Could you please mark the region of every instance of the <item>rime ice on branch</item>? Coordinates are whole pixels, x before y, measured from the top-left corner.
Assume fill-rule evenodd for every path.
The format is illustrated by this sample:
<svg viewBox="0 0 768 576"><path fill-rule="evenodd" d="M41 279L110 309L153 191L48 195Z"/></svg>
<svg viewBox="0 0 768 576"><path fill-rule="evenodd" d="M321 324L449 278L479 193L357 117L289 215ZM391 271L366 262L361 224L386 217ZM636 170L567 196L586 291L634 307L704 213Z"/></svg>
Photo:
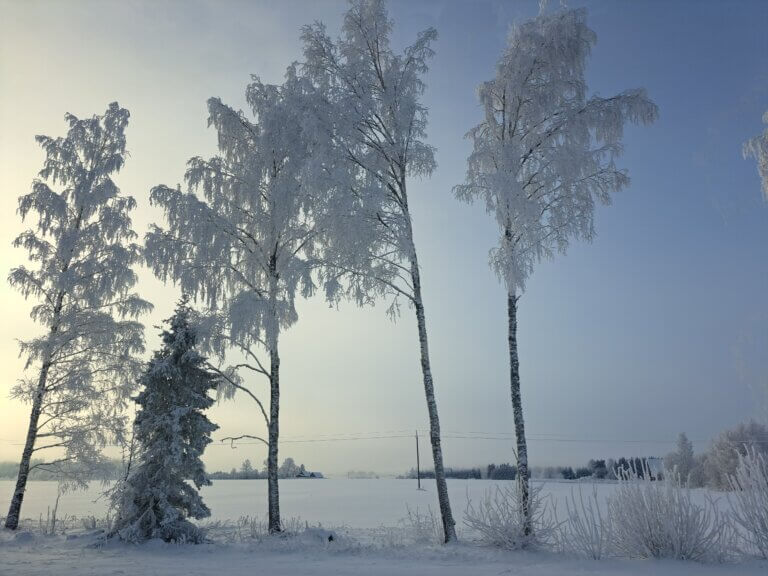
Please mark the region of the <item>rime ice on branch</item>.
<svg viewBox="0 0 768 576"><path fill-rule="evenodd" d="M282 86L265 85L255 76L246 93L255 121L212 97L208 102L209 124L217 130L219 154L209 159L191 158L186 174L187 192L161 185L152 189L150 201L164 209L168 227L153 226L146 238L147 259L157 277L174 281L184 292L207 306L210 312L199 333L205 351L223 360L228 351L235 350L244 356L244 361L219 372L224 380L222 388L225 396L241 390L257 403L268 430L268 475L269 531L281 531L278 484L278 458L280 375L279 341L281 332L297 322L296 295L310 296L316 288L311 274L317 263L314 250L318 234L313 214L320 204L310 184L321 179L323 152L322 133L315 129L315 115L306 114L306 97L309 85L289 68ZM244 382L242 371L270 380L270 413ZM259 348L267 352L270 362L261 362Z"/></svg>
<svg viewBox="0 0 768 576"><path fill-rule="evenodd" d="M31 404L30 420L16 484L5 526L13 530L17 527L28 476L33 466L55 471L67 484L84 485L102 460L100 449L109 442L122 442L125 425L123 411L141 365L136 356L144 351L143 325L136 320L152 306L131 291L137 280L132 268L140 259L140 248L135 242L129 214L136 204L132 197L122 195L111 177L122 168L126 155L125 129L130 113L112 102L103 115L82 119L66 114L69 129L65 138L36 137L46 154L43 168L30 193L19 198L19 213L23 219L34 215L34 227L22 233L13 244L26 250L34 267L20 266L12 270L8 281L26 297L37 301L30 316L45 328L44 335L21 343L21 354L27 358L27 376L12 389L12 396ZM44 462L30 466L33 455Z"/></svg>
<svg viewBox="0 0 768 576"><path fill-rule="evenodd" d="M467 202L482 201L495 220L500 232L498 246L491 251L490 265L507 288L508 334L511 374L511 392L517 441L519 478L523 485L525 510L529 474L520 389L519 363L517 348L517 302L537 261L565 251L572 238L590 240L594 234L594 209L596 202L608 204L612 194L630 183L626 172L616 167L615 160L622 151L621 139L626 122L651 123L657 116L657 108L640 89L626 91L610 98L588 97L584 75L587 59L597 36L586 24L586 10L559 10L512 27L506 48L497 66L496 77L480 86L479 97L484 110L484 120L467 134L473 143L465 183L455 187L456 197Z"/></svg>
<svg viewBox="0 0 768 576"><path fill-rule="evenodd" d="M766 128L762 134L752 139L745 143L743 151L745 157L752 157L756 160L759 174L761 179L763 196L768 201L768 128ZM768 110L763 114L763 122L768 125Z"/></svg>
<svg viewBox="0 0 768 576"><path fill-rule="evenodd" d="M331 251L324 273L327 295L332 300L344 295L364 305L379 297L391 298L390 314L397 314L400 302L404 300L415 308L424 386L430 422L430 435L445 542L454 541L456 536L444 473L439 420L430 363L420 272L414 240L407 185L409 176L429 175L435 167L433 148L426 143L427 110L420 101L425 88L424 78L432 52L431 45L438 35L432 27L420 33L415 43L398 55L390 46L392 24L382 0L354 0L345 15L340 39L334 41L327 35L324 25L319 23L303 28L304 56L303 70L312 80L318 92L317 113L324 121L339 161L331 164L331 202L323 247Z"/></svg>

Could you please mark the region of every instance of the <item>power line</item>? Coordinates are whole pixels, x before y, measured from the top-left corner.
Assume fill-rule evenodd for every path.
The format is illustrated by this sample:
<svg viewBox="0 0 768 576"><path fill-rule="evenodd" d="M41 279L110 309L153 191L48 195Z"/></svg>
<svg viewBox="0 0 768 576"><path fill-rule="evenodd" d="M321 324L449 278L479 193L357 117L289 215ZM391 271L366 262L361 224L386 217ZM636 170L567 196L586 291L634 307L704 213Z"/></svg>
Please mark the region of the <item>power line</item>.
<svg viewBox="0 0 768 576"><path fill-rule="evenodd" d="M338 433L287 436L280 439L280 443L291 444L395 439L414 438L411 430L392 430L391 431ZM557 434L540 433L527 435L528 442L545 443L574 443L591 444L595 443L614 444L665 444L672 445L676 444L677 440L665 439L635 439L568 437ZM450 431L442 434L441 438L445 440L453 440L512 441L515 437L514 432L473 432ZM236 441L228 444L215 441L210 446L222 446L263 445L263 442L249 441ZM23 446L24 442L18 440L0 439L0 443L15 446ZM749 440L748 444L768 444L768 440ZM744 443L737 441L728 441L722 439L718 441L738 445ZM429 436L429 430L417 430L417 432ZM703 440L692 440L697 443L707 443ZM108 446L121 446L118 444L108 444Z"/></svg>

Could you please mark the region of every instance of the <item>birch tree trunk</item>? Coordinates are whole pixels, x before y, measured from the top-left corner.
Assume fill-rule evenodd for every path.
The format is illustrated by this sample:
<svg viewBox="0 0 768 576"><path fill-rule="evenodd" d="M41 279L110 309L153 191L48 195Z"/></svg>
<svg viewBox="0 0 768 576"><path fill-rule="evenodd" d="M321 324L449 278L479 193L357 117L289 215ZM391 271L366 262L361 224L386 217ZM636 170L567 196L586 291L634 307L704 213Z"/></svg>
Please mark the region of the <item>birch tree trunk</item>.
<svg viewBox="0 0 768 576"><path fill-rule="evenodd" d="M437 488L438 499L441 513L445 543L457 542L457 537L448 494L443 462L439 417L436 402L430 363L424 307L422 299L418 265L414 250L411 263L411 274L413 283L415 308L417 321L424 386L430 423L430 436Z"/></svg>
<svg viewBox="0 0 768 576"><path fill-rule="evenodd" d="M48 375L52 362L52 354L50 350L51 342L59 330L61 311L63 307L64 292L58 292L49 336L48 351L45 356L42 364L38 384L33 402L29 425L21 460L16 484L5 523L5 528L13 530L17 528L29 473L31 459L38 433L38 424L42 409L43 401L46 389ZM64 271L68 270L69 262L64 266ZM78 216L78 227L80 219Z"/></svg>
<svg viewBox="0 0 768 576"><path fill-rule="evenodd" d="M448 493L443 461L439 418L434 389L429 353L425 314L421 290L420 274L414 241L406 187L406 175L403 169L398 182L410 251L411 276L413 293L413 300L416 314L420 347L420 355L425 393L430 424L430 439L434 464L434 468L445 543L453 543L458 541Z"/></svg>
<svg viewBox="0 0 768 576"><path fill-rule="evenodd" d="M279 403L280 397L279 378L280 362L278 345L279 335L279 320L277 314L277 290L279 279L279 275L277 271L277 244L269 261L269 291L268 295L272 326L268 328L267 335L270 357L270 417L268 431L268 459L267 463L268 481L268 533L274 534L282 531L280 515L278 473L279 412Z"/></svg>
<svg viewBox="0 0 768 576"><path fill-rule="evenodd" d="M508 292L508 337L510 360L510 382L517 451L517 475L521 490L522 509L524 520L524 534L528 537L532 532L532 524L530 510L530 483L527 453L527 448L521 398L518 349L517 344L517 297L514 292Z"/></svg>
<svg viewBox="0 0 768 576"><path fill-rule="evenodd" d="M270 418L268 434L268 506L268 530L270 534L282 532L280 515L278 473L279 410L279 373L280 361L276 341L274 349L270 351Z"/></svg>
<svg viewBox="0 0 768 576"><path fill-rule="evenodd" d="M38 430L38 423L42 408L43 397L50 363L46 362L41 369L38 385L32 408L28 430L20 464L17 480L4 527L11 530L17 529L23 500L29 473L30 465Z"/></svg>

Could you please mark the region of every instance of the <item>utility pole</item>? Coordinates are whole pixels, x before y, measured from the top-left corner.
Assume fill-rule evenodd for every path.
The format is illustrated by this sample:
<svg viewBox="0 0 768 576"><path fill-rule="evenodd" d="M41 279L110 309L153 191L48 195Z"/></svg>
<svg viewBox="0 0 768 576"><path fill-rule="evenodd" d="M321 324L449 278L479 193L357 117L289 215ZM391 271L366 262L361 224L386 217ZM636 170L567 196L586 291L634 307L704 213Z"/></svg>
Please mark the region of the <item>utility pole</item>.
<svg viewBox="0 0 768 576"><path fill-rule="evenodd" d="M420 467L419 450L418 429L415 433L416 449L416 456L417 464L416 468L417 474L417 489L421 491L420 476Z"/></svg>

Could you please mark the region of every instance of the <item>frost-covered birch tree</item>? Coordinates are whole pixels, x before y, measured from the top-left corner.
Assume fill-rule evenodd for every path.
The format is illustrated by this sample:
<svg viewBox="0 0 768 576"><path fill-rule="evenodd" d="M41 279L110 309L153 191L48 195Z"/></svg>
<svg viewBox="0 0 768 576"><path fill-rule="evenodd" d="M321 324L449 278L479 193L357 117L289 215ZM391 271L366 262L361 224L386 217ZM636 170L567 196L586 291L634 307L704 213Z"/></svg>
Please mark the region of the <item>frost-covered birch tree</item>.
<svg viewBox="0 0 768 576"><path fill-rule="evenodd" d="M290 67L283 85L265 85L255 76L246 94L254 119L212 97L208 102L209 124L217 130L219 154L207 160L196 156L189 161L186 174L187 192L161 185L152 189L151 202L164 210L168 227L153 226L146 238L147 259L157 277L178 283L183 291L205 304L211 311L206 327L200 327L205 351L223 359L228 351L238 351L245 361L220 372L232 393L237 389L255 400L268 429L268 439L258 438L268 446L268 492L269 532L281 532L278 480L280 365L279 343L281 333L297 321L296 295L310 296L315 287L312 277L317 233L312 215L315 199L307 183L318 180L310 175L315 162L324 156L313 148L319 141L313 134L313 116L303 115L306 83ZM268 378L271 393L268 411L243 378L243 372ZM261 352L266 352L270 360L262 361Z"/></svg>
<svg viewBox="0 0 768 576"><path fill-rule="evenodd" d="M100 449L110 441L122 441L125 424L124 409L141 365L136 356L144 350L143 325L136 319L152 306L132 292L137 278L131 267L140 260L140 248L136 243L129 212L136 206L133 197L122 195L112 178L123 166L126 155L125 132L130 113L113 102L103 115L80 119L67 113L68 132L65 137L36 136L45 153L44 165L28 194L20 197L18 211L23 220L34 219L34 226L18 236L13 244L27 251L31 266L22 265L12 270L8 281L26 297L36 300L30 316L45 329L43 335L21 343L21 353L26 359L26 376L12 390L12 396L32 405L17 481L5 525L9 529L17 528L29 472L36 467L56 471L68 484L83 485L101 460ZM30 464L34 455L41 462Z"/></svg>
<svg viewBox="0 0 768 576"><path fill-rule="evenodd" d="M751 157L755 159L757 163L758 172L760 176L762 185L762 190L764 198L768 201L768 126L762 134L753 138L744 144L743 153L745 157ZM763 122L768 125L768 110L763 114Z"/></svg>
<svg viewBox="0 0 768 576"><path fill-rule="evenodd" d="M206 367L207 361L196 349L197 335L187 297L183 297L161 335L163 347L154 354L140 380L141 390L135 399L139 408L134 425L135 440L138 445L137 461L115 494L118 513L112 532L127 541L136 542L154 538L172 541L202 542L203 534L189 519L201 519L211 515L197 490L210 483L201 458L206 446L211 442L210 434L219 427L210 422L204 412L216 402L210 395L217 387L221 377Z"/></svg>
<svg viewBox="0 0 768 576"><path fill-rule="evenodd" d="M343 294L363 304L379 297L392 297L389 313L396 314L402 301L412 305L415 310L438 496L446 542L455 540L456 536L444 472L439 419L430 362L420 271L414 239L408 187L409 177L431 174L435 166L433 147L425 143L428 110L421 102L429 60L433 53L431 45L438 35L432 27L420 33L416 41L398 55L390 45L392 26L383 0L353 0L345 15L340 39L332 41L321 22L303 28L304 71L312 80L319 94L318 107L325 111L326 125L335 147L347 168L335 167L335 204L329 212L334 218L324 229L328 233L323 247L333 250L325 276L327 295L332 299Z"/></svg>
<svg viewBox="0 0 768 576"><path fill-rule="evenodd" d="M527 499L529 479L528 456L522 407L517 339L517 307L526 282L537 261L565 251L571 238L590 240L594 234L594 208L596 203L610 203L612 193L628 186L628 175L614 164L622 149L621 141L625 122L650 123L657 117L657 108L641 89L629 90L608 98L587 95L585 65L597 35L586 25L586 10L578 9L542 14L511 29L506 48L498 63L495 78L480 85L479 96L484 112L484 120L467 134L473 143L465 183L455 187L456 197L467 202L482 201L499 228L499 244L490 252L490 265L507 289L508 343L510 362L510 387L517 447L518 476L523 488L525 512L529 519Z"/></svg>

